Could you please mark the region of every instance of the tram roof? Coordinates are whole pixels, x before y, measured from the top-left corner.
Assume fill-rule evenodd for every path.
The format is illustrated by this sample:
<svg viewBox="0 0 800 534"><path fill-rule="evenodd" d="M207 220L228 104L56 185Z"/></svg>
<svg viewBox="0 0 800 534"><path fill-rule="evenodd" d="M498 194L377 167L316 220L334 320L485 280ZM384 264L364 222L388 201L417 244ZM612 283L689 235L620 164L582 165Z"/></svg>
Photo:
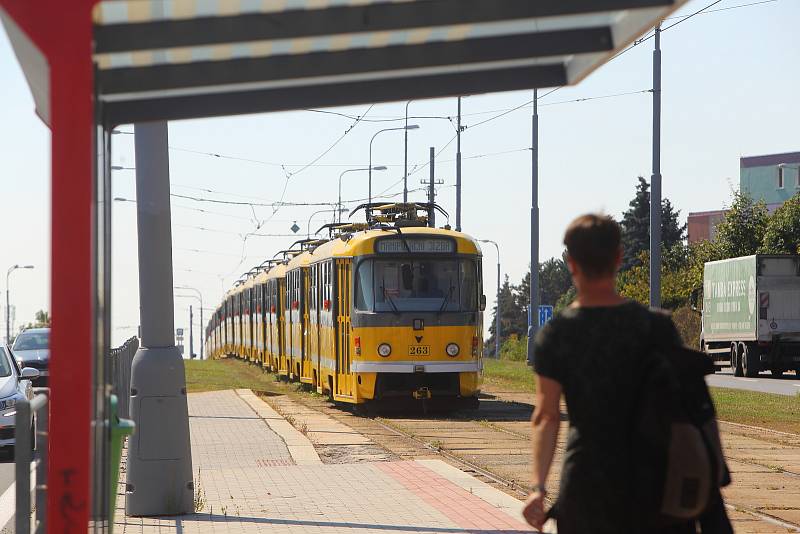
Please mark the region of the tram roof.
<svg viewBox="0 0 800 534"><path fill-rule="evenodd" d="M106 125L157 120L168 120L447 96L576 84L687 0L215 0L102 0L93 11L96 83ZM40 116L49 124L48 64L11 20L5 20L10 37L32 90Z"/></svg>

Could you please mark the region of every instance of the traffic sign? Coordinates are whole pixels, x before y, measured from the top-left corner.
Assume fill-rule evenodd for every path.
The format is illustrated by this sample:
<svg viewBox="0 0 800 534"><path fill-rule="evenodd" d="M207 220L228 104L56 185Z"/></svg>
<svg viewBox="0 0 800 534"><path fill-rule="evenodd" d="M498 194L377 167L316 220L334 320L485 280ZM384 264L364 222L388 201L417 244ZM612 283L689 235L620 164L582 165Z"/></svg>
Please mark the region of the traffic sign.
<svg viewBox="0 0 800 534"><path fill-rule="evenodd" d="M552 318L553 314L553 306L549 305L539 305L539 326L542 326Z"/></svg>
<svg viewBox="0 0 800 534"><path fill-rule="evenodd" d="M176 337L183 337L184 333L184 329L182 328L176 328Z"/></svg>

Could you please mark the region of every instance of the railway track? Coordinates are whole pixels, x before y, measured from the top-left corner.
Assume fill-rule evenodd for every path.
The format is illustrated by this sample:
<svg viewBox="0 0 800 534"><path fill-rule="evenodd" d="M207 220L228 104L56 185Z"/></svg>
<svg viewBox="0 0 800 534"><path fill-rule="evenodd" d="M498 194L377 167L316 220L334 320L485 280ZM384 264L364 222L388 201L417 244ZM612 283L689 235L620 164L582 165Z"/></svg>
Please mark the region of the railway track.
<svg viewBox="0 0 800 534"><path fill-rule="evenodd" d="M506 402L497 399L484 401L479 415L487 418L475 420L473 411L467 417L463 414L397 415L386 417L372 417L331 406L321 399L303 395L302 403L350 427L401 458L439 457L493 486L519 498L526 496L530 488L527 484L530 454L530 437L522 426L527 428L531 406L515 402ZM728 497L727 503L738 532L800 532L800 523L772 514L770 510L759 509ZM794 480L800 479L800 473L785 469L776 470L774 466L748 458L735 458L731 460L762 469L771 469L770 475L784 475ZM564 443L560 440L553 475L557 478ZM736 425L744 433L764 435L761 428ZM752 530L752 525L762 525ZM781 437L790 438L795 436L787 435Z"/></svg>

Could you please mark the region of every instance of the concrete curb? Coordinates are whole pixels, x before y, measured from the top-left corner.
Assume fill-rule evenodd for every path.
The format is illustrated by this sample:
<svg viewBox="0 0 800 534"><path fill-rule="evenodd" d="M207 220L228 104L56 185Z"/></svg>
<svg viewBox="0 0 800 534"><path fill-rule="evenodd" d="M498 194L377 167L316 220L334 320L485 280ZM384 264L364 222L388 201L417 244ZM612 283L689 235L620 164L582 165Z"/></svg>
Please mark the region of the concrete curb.
<svg viewBox="0 0 800 534"><path fill-rule="evenodd" d="M253 409L256 414L285 442L290 454L296 465L321 465L322 462L310 440L295 428L271 407L250 390L246 389L236 389L236 394Z"/></svg>

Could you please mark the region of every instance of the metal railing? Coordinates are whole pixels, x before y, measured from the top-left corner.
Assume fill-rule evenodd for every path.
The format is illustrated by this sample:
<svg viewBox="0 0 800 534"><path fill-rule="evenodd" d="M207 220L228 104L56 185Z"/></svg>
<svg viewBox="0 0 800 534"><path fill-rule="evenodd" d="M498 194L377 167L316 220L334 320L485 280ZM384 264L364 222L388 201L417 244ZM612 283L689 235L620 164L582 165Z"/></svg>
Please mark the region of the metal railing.
<svg viewBox="0 0 800 534"><path fill-rule="evenodd" d="M132 361L139 347L138 337L131 337L120 347L111 350L109 355L110 357L112 392L118 397L118 416L125 419L130 418L130 386Z"/></svg>
<svg viewBox="0 0 800 534"><path fill-rule="evenodd" d="M46 533L46 500L47 484L49 419L48 414L49 388L34 388L34 397L30 400L22 400L16 403L15 430L15 459L16 499L15 532L19 534L27 534L31 532L31 471L35 469L35 500L34 533ZM34 424L34 433L28 432L32 420Z"/></svg>

